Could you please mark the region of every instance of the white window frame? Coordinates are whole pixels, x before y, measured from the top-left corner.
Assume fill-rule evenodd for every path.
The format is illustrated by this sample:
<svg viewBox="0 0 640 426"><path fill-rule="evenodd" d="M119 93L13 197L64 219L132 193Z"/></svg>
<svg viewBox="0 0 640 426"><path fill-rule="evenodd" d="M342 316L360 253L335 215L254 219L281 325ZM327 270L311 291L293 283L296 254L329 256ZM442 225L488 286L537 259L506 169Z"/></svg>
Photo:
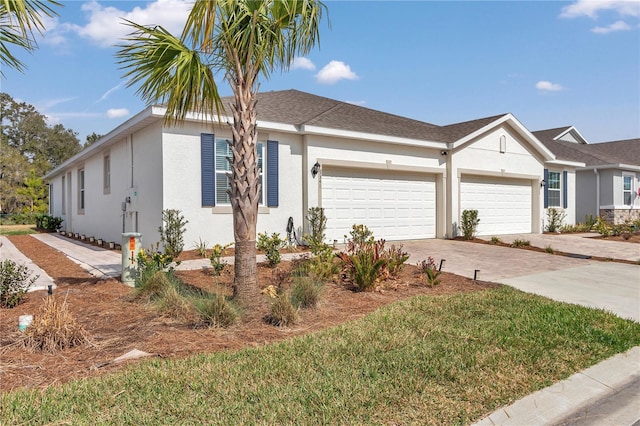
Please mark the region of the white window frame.
<svg viewBox="0 0 640 426"><path fill-rule="evenodd" d="M633 174L623 173L622 178L622 204L626 206L632 206L634 203L634 187L635 175ZM625 179L628 178L630 182L630 186L628 190L625 187ZM628 192L629 196L629 203L625 203L625 196Z"/></svg>
<svg viewBox="0 0 640 426"><path fill-rule="evenodd" d="M66 193L67 189L66 184L66 177L64 174L61 178L61 213L62 215L66 215Z"/></svg>
<svg viewBox="0 0 640 426"><path fill-rule="evenodd" d="M549 170L548 175L547 187L548 189L548 197L547 202L548 208L558 208L562 207L562 172L558 171ZM554 181L555 183L555 179L552 180L552 174L557 174L558 178L557 179L557 183L558 187L556 188L552 187L552 181ZM552 203L552 199L551 194L556 192L558 195L557 199L557 203Z"/></svg>
<svg viewBox="0 0 640 426"><path fill-rule="evenodd" d="M84 167L78 169L77 175L78 179L78 214L84 214L85 209L86 205L86 193L85 182L86 176Z"/></svg>
<svg viewBox="0 0 640 426"><path fill-rule="evenodd" d="M219 144L228 146L226 138L215 138L214 154L215 174L215 206L231 206L225 187L224 192L218 192L223 189L218 186L219 179L227 180L227 173L231 171L231 167L229 162L226 158L232 155L231 150L219 151ZM266 142L258 141L257 143L258 157L258 177L261 188L259 195L259 199L258 206L264 206L265 182L263 176ZM219 158L225 156L219 160L224 160L224 162L218 162ZM220 167L221 163L225 165L224 167Z"/></svg>
<svg viewBox="0 0 640 426"><path fill-rule="evenodd" d="M103 157L103 194L110 194L110 189L111 189L110 185L111 181L110 177L111 177L110 169L111 161L110 152L106 152Z"/></svg>
<svg viewBox="0 0 640 426"><path fill-rule="evenodd" d="M55 214L54 209L54 186L53 182L52 182L48 184L49 202L49 215L53 215Z"/></svg>

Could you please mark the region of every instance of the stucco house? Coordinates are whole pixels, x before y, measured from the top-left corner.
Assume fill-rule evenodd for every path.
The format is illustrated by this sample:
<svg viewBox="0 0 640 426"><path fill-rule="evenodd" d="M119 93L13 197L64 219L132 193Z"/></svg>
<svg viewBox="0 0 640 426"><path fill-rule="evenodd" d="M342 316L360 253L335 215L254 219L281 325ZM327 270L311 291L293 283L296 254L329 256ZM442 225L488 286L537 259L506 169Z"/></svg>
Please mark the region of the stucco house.
<svg viewBox="0 0 640 426"><path fill-rule="evenodd" d="M618 224L623 223L627 220L640 220L640 139L634 139L590 144L573 125L559 128L533 132L535 136L560 159L570 162L581 162L585 165L576 169L576 219L581 222L588 215L595 217L599 216L611 223Z"/></svg>
<svg viewBox="0 0 640 426"><path fill-rule="evenodd" d="M414 120L299 91L285 90L258 94L258 151L263 184L257 231L284 234L290 217L296 227L304 227L309 207L323 206L327 217L327 240L342 242L354 224L366 224L377 237L393 240L455 237L463 209L479 209L479 234L539 233L543 228L545 195L550 177L545 178L545 169L562 170L567 210L575 209L574 187L576 162L560 160L510 113L444 126ZM64 219L63 230L119 242L121 232L141 232L145 248L158 240L162 209L179 209L188 221L185 239L186 247L201 239L211 244L233 242L232 214L226 193L229 149L225 140L232 138L224 116L221 124L209 124L200 117L190 115L183 126L165 127L162 120L165 108L151 105L45 176L50 185L51 213Z"/></svg>

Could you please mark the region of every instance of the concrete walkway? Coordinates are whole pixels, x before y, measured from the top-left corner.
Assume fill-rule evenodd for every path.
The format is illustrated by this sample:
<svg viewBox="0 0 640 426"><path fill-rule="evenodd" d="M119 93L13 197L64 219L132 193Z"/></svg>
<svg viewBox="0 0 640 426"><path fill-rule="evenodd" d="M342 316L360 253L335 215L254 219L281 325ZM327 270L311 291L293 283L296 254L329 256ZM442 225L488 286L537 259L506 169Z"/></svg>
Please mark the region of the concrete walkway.
<svg viewBox="0 0 640 426"><path fill-rule="evenodd" d="M56 288L55 284L53 279L29 258L27 257L14 246L9 239L3 236L0 236L0 262L8 259L12 260L18 264L26 266L32 273L30 277L38 277L32 286L27 290L30 292L34 291L47 290L49 285L52 285L52 289Z"/></svg>
<svg viewBox="0 0 640 426"><path fill-rule="evenodd" d="M122 259L120 253L98 247L52 233L43 233L41 234L32 234L33 237L65 254L71 260L78 264L86 270L92 275L99 278L120 278L122 269Z"/></svg>

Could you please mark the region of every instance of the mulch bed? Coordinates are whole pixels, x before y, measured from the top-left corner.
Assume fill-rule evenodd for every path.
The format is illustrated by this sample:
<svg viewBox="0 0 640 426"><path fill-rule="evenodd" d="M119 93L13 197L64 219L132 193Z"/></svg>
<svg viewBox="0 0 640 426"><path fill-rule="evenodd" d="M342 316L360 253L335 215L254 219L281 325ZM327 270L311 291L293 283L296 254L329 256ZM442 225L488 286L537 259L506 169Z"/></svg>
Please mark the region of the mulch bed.
<svg viewBox="0 0 640 426"><path fill-rule="evenodd" d="M0 392L7 392L21 387L44 388L77 379L96 376L122 368L124 364L111 362L116 358L135 348L158 357L185 357L193 354L260 346L295 336L316 332L363 316L389 303L418 295L434 295L467 292L497 287L496 284L480 282L443 272L440 285L429 289L415 265L407 265L398 278L388 282L386 288L375 292L357 293L350 290L341 282L326 283L320 303L316 309L300 311L298 323L289 327L276 327L265 323L264 319L269 309L269 300L257 291L252 310L244 313L238 323L226 329L200 328L158 315L152 307L132 300L133 290L116 280L100 280L93 277L61 253L30 236L9 236L13 244L53 278L58 286L53 297L65 298L73 316L86 331L91 343L81 347L70 348L55 354L29 352L20 344L24 334L18 330L18 316L25 314L37 314L47 294L43 291L28 293L21 304L12 309L0 309ZM210 270L182 271L177 274L186 283L212 291L230 292L233 279L233 268L227 266L220 277L213 276ZM261 264L258 269L260 287L282 284L286 286L290 281L291 262L283 262L273 269Z"/></svg>

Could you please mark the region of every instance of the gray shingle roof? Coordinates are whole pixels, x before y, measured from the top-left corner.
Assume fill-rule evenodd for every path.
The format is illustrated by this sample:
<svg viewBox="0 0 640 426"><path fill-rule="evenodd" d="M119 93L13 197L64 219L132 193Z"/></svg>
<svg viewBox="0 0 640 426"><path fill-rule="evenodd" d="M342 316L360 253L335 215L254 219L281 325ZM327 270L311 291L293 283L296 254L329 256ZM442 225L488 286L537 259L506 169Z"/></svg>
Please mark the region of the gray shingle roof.
<svg viewBox="0 0 640 426"><path fill-rule="evenodd" d="M623 164L636 165L640 166L640 139L633 139L592 144L580 144L553 139L571 127L571 126L532 132L540 140L548 149L554 153L559 160L583 162L588 166L595 166L611 164Z"/></svg>
<svg viewBox="0 0 640 426"><path fill-rule="evenodd" d="M257 112L259 120L289 124L297 126L306 125L392 136L423 140L434 140L431 136L438 126L428 123L399 116L296 90L282 90L284 91L261 92L257 94ZM234 100L230 98L222 98L225 105Z"/></svg>
<svg viewBox="0 0 640 426"><path fill-rule="evenodd" d="M283 91L261 92L257 94L257 112L259 120L275 122L298 126L305 125L322 127L340 130L352 131L421 140L441 142L454 142L503 116L505 114L445 126L441 126L375 110L344 102L292 89ZM223 103L227 105L234 100L230 97L223 98Z"/></svg>

